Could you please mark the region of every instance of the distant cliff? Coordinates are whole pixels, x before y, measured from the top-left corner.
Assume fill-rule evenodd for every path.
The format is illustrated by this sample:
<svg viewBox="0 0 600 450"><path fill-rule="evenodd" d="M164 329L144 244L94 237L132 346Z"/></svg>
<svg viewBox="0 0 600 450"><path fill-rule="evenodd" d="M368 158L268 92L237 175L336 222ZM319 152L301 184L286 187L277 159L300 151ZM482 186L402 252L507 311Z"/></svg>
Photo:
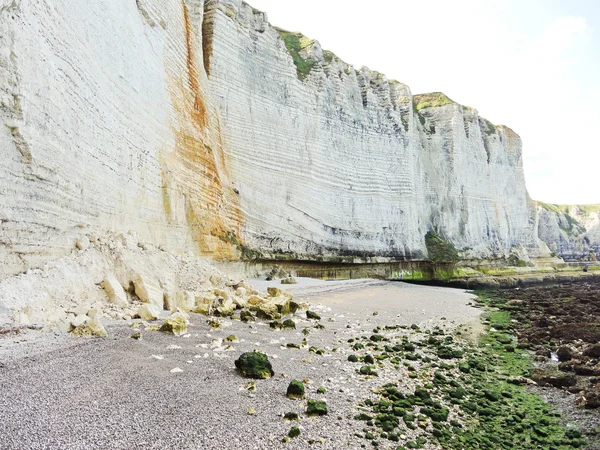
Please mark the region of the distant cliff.
<svg viewBox="0 0 600 450"><path fill-rule="evenodd" d="M463 257L502 257L516 250L537 255L536 210L526 193L519 137L507 127L492 125L473 109L458 104L440 93L413 96L408 87L366 68L356 69L304 36L272 27L263 13L238 0L140 0L124 2L101 2L23 0L0 3L0 225L0 279L21 272L72 251L78 237L100 230L133 231L143 240L176 252L190 251L219 259L262 258L354 260L427 259L426 235L429 231L454 244Z"/></svg>
<svg viewBox="0 0 600 450"><path fill-rule="evenodd" d="M593 261L600 260L600 204L594 205L559 205L536 202L538 206L538 231L540 239L546 242L552 252L567 261Z"/></svg>

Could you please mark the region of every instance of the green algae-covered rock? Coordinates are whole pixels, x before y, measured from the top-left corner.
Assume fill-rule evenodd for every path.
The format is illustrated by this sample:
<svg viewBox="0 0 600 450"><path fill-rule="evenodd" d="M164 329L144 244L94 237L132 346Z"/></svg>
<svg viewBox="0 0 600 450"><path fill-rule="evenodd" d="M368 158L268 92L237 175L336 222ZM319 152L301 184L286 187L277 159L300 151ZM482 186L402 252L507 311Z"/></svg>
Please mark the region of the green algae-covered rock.
<svg viewBox="0 0 600 450"><path fill-rule="evenodd" d="M79 337L106 337L107 333L105 329L101 323L96 319L91 319L78 326L71 331L71 335Z"/></svg>
<svg viewBox="0 0 600 450"><path fill-rule="evenodd" d="M160 328L159 331L166 333L171 334L178 336L187 333L187 315L181 312L177 312L168 317L163 323Z"/></svg>
<svg viewBox="0 0 600 450"><path fill-rule="evenodd" d="M289 430L288 436L291 438L295 438L299 436L300 434L300 430L298 427L294 426Z"/></svg>
<svg viewBox="0 0 600 450"><path fill-rule="evenodd" d="M317 313L313 311L307 310L306 312L306 316L308 319L319 320L321 319L321 316L317 314Z"/></svg>
<svg viewBox="0 0 600 450"><path fill-rule="evenodd" d="M274 373L272 366L268 358L265 354L258 352L245 352L235 362L236 367L242 376L249 378L264 379L272 377Z"/></svg>
<svg viewBox="0 0 600 450"><path fill-rule="evenodd" d="M296 324L293 320L289 319L285 320L281 323L283 329L296 329Z"/></svg>
<svg viewBox="0 0 600 450"><path fill-rule="evenodd" d="M363 365L359 370L359 373L363 375L367 375L378 376L378 374L374 366L367 365Z"/></svg>
<svg viewBox="0 0 600 450"><path fill-rule="evenodd" d="M314 416L319 415L317 416L327 415L328 411L326 403L324 400L314 401L316 400L308 400L307 414L310 416Z"/></svg>
<svg viewBox="0 0 600 450"><path fill-rule="evenodd" d="M288 386L286 396L289 398L299 399L304 398L305 392L304 384L301 382L297 380L292 380Z"/></svg>
<svg viewBox="0 0 600 450"><path fill-rule="evenodd" d="M240 319L241 321L246 322L254 321L256 320L254 316L251 311L247 310L242 310L240 314Z"/></svg>

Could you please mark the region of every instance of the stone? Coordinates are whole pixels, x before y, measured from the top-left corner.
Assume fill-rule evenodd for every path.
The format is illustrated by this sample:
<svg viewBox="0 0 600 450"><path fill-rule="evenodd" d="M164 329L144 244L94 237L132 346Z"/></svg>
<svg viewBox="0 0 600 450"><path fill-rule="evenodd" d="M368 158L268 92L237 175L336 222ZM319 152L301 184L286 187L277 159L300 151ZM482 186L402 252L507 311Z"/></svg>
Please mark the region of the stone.
<svg viewBox="0 0 600 450"><path fill-rule="evenodd" d="M145 320L150 320L150 321L158 319L160 315L162 309L154 305L150 304L141 304L135 314L139 318Z"/></svg>
<svg viewBox="0 0 600 450"><path fill-rule="evenodd" d="M281 284L289 285L293 284L297 284L298 282L295 278L291 277L289 277L281 280Z"/></svg>
<svg viewBox="0 0 600 450"><path fill-rule="evenodd" d="M76 245L77 249L82 250L87 250L90 246L90 241L88 237L87 236L83 236L76 241Z"/></svg>
<svg viewBox="0 0 600 450"><path fill-rule="evenodd" d="M170 295L164 295L164 305L166 309L173 312L179 310L186 311L191 311L195 308L196 300L194 293L190 291L177 291L174 296Z"/></svg>
<svg viewBox="0 0 600 450"><path fill-rule="evenodd" d="M254 306L256 307L268 301L264 298L257 295L252 295L248 300L248 302L247 302L249 306Z"/></svg>
<svg viewBox="0 0 600 450"><path fill-rule="evenodd" d="M107 294L110 303L120 307L124 307L128 306L128 300L127 295L125 291L115 276L111 275L107 275L103 281L102 285Z"/></svg>
<svg viewBox="0 0 600 450"><path fill-rule="evenodd" d="M212 310L212 306L206 303L202 303L197 305L193 311L195 313L201 314L207 316L211 314Z"/></svg>
<svg viewBox="0 0 600 450"><path fill-rule="evenodd" d="M268 295L272 297L278 297L282 295L282 290L278 288L274 287L268 287L267 290Z"/></svg>
<svg viewBox="0 0 600 450"><path fill-rule="evenodd" d="M242 310L240 314L240 320L244 322L254 321L256 320L254 316L251 311L246 310Z"/></svg>
<svg viewBox="0 0 600 450"><path fill-rule="evenodd" d="M289 319L285 319L281 324L281 328L284 329L296 329L296 324L293 320Z"/></svg>
<svg viewBox="0 0 600 450"><path fill-rule="evenodd" d="M80 325L76 327L71 331L71 335L79 337L106 337L107 333L104 327L101 322L96 319L91 319Z"/></svg>
<svg viewBox="0 0 600 450"><path fill-rule="evenodd" d="M296 380L292 380L288 386L286 394L288 398L296 399L300 399L304 398L305 394L305 390L304 385L301 381Z"/></svg>
<svg viewBox="0 0 600 450"><path fill-rule="evenodd" d="M142 334L139 332L137 332L133 334L129 337L135 340L141 340L142 338Z"/></svg>
<svg viewBox="0 0 600 450"><path fill-rule="evenodd" d="M569 361L573 358L574 354L572 349L570 347L566 346L562 346L558 348L557 352L558 360L562 362Z"/></svg>
<svg viewBox="0 0 600 450"><path fill-rule="evenodd" d="M296 426L293 426L288 433L288 437L293 439L294 438L298 437L301 433L300 429Z"/></svg>
<svg viewBox="0 0 600 450"><path fill-rule="evenodd" d="M272 366L268 358L265 354L258 352L248 352L242 354L235 362L235 366L242 376L247 378L264 379L272 377L274 373Z"/></svg>
<svg viewBox="0 0 600 450"><path fill-rule="evenodd" d="M320 416L328 414L328 410L326 402L323 400L316 401L311 399L308 402L307 411L306 411L309 416Z"/></svg>
<svg viewBox="0 0 600 450"><path fill-rule="evenodd" d="M80 314L76 316L71 320L71 324L73 328L76 328L82 325L86 322L90 320L90 318L85 314Z"/></svg>
<svg viewBox="0 0 600 450"><path fill-rule="evenodd" d="M262 319L269 320L276 320L281 319L281 315L278 310L277 305L270 303L262 303L257 308L257 317Z"/></svg>
<svg viewBox="0 0 600 450"><path fill-rule="evenodd" d="M243 287L238 287L235 292L235 295L238 297L242 297L246 296L247 292L247 290Z"/></svg>
<svg viewBox="0 0 600 450"><path fill-rule="evenodd" d="M600 358L600 342L589 347L585 350L584 351L584 355L589 357L596 358Z"/></svg>
<svg viewBox="0 0 600 450"><path fill-rule="evenodd" d="M307 310L306 312L306 316L308 319L317 320L321 320L321 316L315 312L310 310Z"/></svg>
<svg viewBox="0 0 600 450"><path fill-rule="evenodd" d="M87 312L87 316L92 319L94 319L102 317L103 313L101 312L103 311L98 308L94 308L92 309L91 309Z"/></svg>
<svg viewBox="0 0 600 450"><path fill-rule="evenodd" d="M137 295L141 302L151 304L162 309L164 308L164 294L158 283L149 277L144 275L139 274L134 277L133 281L135 289L135 294Z"/></svg>
<svg viewBox="0 0 600 450"><path fill-rule="evenodd" d="M179 336L187 333L187 315L181 312L176 312L167 318L160 327L159 331L169 334Z"/></svg>

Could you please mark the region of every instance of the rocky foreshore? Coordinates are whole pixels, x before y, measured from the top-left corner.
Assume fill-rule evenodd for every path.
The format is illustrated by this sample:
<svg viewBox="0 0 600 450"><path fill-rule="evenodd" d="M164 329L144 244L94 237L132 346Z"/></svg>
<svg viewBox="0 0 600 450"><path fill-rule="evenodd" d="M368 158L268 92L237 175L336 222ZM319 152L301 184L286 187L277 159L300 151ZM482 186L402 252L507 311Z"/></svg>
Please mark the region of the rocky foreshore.
<svg viewBox="0 0 600 450"><path fill-rule="evenodd" d="M475 338L482 330L476 298L459 290L392 283L383 284L313 295L306 299L308 309L294 308L294 298L274 285L262 296L250 292L250 286L230 285L230 301L246 289L246 296L260 296L259 306L283 303L282 309L264 307L274 315L268 317L248 300L245 306L236 305L233 315L217 309L230 306L223 292L207 296L212 315L178 311L160 319L104 320L108 336L90 339L35 330L12 331L0 336L0 387L4 395L0 408L3 439L0 448L257 448L351 448L372 447L386 449L419 448L514 448L537 448L541 445L561 449L583 447L588 438L571 426L564 428L557 413L525 388L535 384L529 373L530 362L509 329L499 331L497 317L485 316L487 332L480 346ZM240 320L249 314L258 316L254 322Z"/></svg>

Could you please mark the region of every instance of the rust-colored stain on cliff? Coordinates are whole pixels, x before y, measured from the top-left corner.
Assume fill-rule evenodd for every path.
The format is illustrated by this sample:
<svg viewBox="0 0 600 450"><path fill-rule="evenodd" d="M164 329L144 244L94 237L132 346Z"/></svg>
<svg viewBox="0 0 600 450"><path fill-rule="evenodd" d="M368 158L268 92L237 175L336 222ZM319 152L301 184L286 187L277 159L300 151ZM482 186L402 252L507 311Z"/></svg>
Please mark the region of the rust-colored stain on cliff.
<svg viewBox="0 0 600 450"><path fill-rule="evenodd" d="M240 252L229 237L233 234L239 238L241 230L242 216L237 195L229 185L226 169L227 165L218 123L212 126L206 104L201 91L201 82L195 51L195 36L188 9L182 0L182 10L186 49L184 78L180 73L170 74L169 78L173 79L170 90L175 118L173 129L175 140L175 151L161 154L162 174L162 190L165 213L172 224L185 223L195 244L200 253L210 255L217 259L238 259Z"/></svg>
<svg viewBox="0 0 600 450"><path fill-rule="evenodd" d="M194 104L192 114L195 123L203 130L208 125L207 114L207 110L200 91L199 81L198 77L199 73L196 63L196 57L194 47L194 43L188 8L182 0L182 5L185 31L186 53L186 57L187 75L189 88L194 98Z"/></svg>

